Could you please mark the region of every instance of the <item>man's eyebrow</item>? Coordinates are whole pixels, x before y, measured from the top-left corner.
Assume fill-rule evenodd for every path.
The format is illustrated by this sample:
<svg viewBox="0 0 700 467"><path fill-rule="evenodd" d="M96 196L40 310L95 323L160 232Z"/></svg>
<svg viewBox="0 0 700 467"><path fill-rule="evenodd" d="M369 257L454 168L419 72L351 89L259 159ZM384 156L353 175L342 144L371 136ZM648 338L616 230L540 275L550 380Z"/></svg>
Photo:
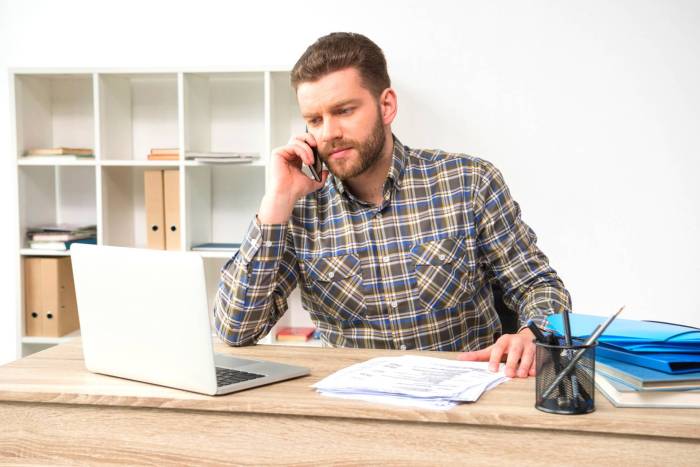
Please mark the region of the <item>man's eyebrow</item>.
<svg viewBox="0 0 700 467"><path fill-rule="evenodd" d="M357 104L361 101L360 100L355 98L353 99L348 99L344 101L340 101L340 102L333 105L332 108L334 108L334 109L348 105L352 105Z"/></svg>
<svg viewBox="0 0 700 467"><path fill-rule="evenodd" d="M355 105L359 103L360 103L360 99L352 98L354 99L349 99L341 101L336 103L331 106L332 109L336 109L347 105ZM301 116L306 119L318 116L318 113L305 113Z"/></svg>

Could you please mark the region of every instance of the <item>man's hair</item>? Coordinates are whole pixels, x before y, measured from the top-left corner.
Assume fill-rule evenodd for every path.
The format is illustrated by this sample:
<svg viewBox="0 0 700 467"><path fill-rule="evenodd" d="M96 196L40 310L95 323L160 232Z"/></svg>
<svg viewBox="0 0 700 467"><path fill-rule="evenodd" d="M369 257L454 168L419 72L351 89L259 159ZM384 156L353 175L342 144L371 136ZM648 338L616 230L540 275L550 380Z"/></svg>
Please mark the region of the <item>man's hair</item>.
<svg viewBox="0 0 700 467"><path fill-rule="evenodd" d="M387 88L391 85L386 62L383 52L375 43L365 36L357 33L336 32L319 38L310 46L306 50L296 63L291 73L291 84L295 91L301 83L317 81L327 74L351 67L358 70L364 87L377 97Z"/></svg>

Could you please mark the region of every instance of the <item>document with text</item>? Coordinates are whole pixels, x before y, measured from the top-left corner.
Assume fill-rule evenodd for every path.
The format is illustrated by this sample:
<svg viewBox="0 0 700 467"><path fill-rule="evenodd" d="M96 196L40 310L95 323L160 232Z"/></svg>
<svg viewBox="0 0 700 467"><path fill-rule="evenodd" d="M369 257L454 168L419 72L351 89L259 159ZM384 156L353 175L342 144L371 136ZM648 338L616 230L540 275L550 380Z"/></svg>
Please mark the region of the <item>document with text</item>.
<svg viewBox="0 0 700 467"><path fill-rule="evenodd" d="M342 369L313 385L322 395L404 406L413 406L441 410L446 410L461 402L474 402L485 392L508 379L504 373L502 364L498 372L488 372L488 362L470 362L419 356L402 356L400 357L380 357Z"/></svg>

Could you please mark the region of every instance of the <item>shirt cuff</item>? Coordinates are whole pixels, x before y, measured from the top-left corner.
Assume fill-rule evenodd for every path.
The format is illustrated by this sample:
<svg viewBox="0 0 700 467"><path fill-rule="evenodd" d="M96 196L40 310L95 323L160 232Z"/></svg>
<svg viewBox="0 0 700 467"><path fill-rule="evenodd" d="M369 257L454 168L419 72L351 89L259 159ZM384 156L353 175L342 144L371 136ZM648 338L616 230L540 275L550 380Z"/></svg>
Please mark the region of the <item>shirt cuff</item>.
<svg viewBox="0 0 700 467"><path fill-rule="evenodd" d="M255 259L266 261L278 259L282 256L288 225L286 224L261 224L256 216L249 226L243 242L239 250L239 254L244 264L248 264Z"/></svg>

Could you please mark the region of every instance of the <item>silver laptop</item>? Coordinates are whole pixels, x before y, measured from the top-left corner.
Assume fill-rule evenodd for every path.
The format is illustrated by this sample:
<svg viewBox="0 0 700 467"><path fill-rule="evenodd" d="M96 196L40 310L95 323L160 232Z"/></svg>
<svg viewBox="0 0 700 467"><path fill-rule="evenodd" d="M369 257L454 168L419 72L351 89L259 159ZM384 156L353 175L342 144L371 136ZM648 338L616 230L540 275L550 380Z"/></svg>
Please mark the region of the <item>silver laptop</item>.
<svg viewBox="0 0 700 467"><path fill-rule="evenodd" d="M310 374L307 368L239 358L213 352L203 260L198 253L75 244L70 249L72 261L85 364L89 371L211 395L224 394Z"/></svg>

